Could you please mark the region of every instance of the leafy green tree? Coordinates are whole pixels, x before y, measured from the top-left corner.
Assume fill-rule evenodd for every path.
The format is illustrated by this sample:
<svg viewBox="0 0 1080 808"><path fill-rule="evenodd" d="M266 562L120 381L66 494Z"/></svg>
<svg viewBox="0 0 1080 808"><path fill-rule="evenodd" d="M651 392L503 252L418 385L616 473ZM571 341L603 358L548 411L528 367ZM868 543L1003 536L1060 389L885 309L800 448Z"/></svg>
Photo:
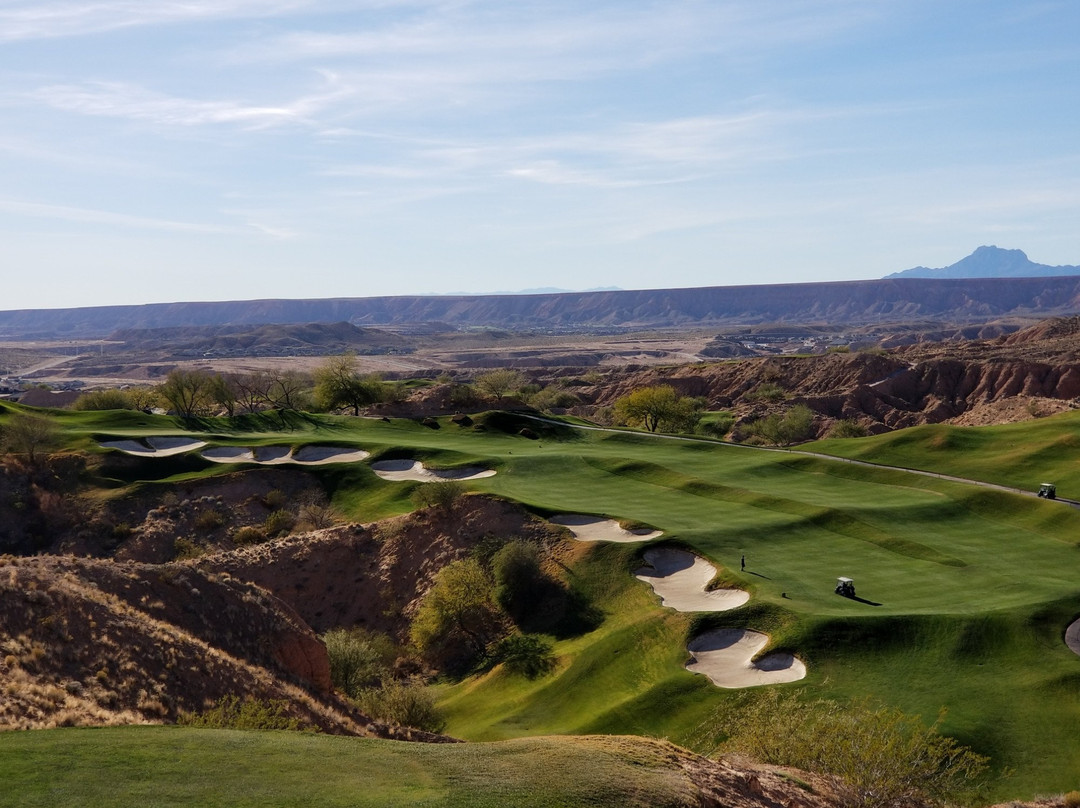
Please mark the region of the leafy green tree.
<svg viewBox="0 0 1080 808"><path fill-rule="evenodd" d="M512 369L504 368L494 370L478 375L474 381L476 387L501 402L505 396L520 389L525 383L524 376L518 371Z"/></svg>
<svg viewBox="0 0 1080 808"><path fill-rule="evenodd" d="M177 368L170 372L163 383L158 388L158 394L178 416L189 418L206 413L212 402L211 389L212 375L203 370L189 370Z"/></svg>
<svg viewBox="0 0 1080 808"><path fill-rule="evenodd" d="M315 371L315 399L318 406L327 410L343 407L351 408L357 417L362 409L384 400L386 393L384 382L376 374L362 375L358 373L356 354L345 354L340 356L330 357Z"/></svg>
<svg viewBox="0 0 1080 808"><path fill-rule="evenodd" d="M450 563L437 574L433 584L422 600L410 628L410 639L425 659L454 673L463 673L483 659L490 644L506 634L506 619L494 596L493 582L477 559L470 558Z"/></svg>
<svg viewBox="0 0 1080 808"><path fill-rule="evenodd" d="M656 385L642 388L616 401L615 406L616 417L630 425L642 425L651 432L662 431L692 431L700 419L703 407L702 400L679 395L675 389L669 385Z"/></svg>

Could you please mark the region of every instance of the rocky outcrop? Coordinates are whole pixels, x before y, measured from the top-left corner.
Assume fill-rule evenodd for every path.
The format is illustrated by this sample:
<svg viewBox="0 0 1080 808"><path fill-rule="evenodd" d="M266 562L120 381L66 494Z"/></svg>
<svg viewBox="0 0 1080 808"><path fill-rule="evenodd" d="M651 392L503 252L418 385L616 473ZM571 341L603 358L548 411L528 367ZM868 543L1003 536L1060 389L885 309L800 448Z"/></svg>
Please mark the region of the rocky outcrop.
<svg viewBox="0 0 1080 808"><path fill-rule="evenodd" d="M0 558L0 625L5 626L0 649L0 676L5 697L0 708L0 729L174 721L183 712L199 712L227 695L287 701L289 712L304 725L339 734L372 734L366 718L330 696L329 658L319 638L282 601L250 583L177 565L162 566L54 556Z"/></svg>

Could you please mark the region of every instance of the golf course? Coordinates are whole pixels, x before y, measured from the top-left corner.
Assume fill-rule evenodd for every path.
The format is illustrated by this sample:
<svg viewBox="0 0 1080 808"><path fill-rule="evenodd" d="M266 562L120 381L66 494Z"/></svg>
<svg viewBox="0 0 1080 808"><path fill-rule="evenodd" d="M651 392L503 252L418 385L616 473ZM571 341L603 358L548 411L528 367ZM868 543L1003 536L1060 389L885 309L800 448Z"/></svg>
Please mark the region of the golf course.
<svg viewBox="0 0 1080 808"><path fill-rule="evenodd" d="M1080 616L1080 511L1062 503L903 470L918 469L1035 491L1044 479L1055 482L1062 497L1080 496L1080 412L996 428L924 426L885 436L809 443L798 451L768 451L703 439L675 439L638 432L587 430L493 411L466 428L440 417L435 428L415 420L273 414L192 421L126 412L55 412L66 446L102 456L128 452L107 481L109 497L238 470L266 458L319 457L302 472L317 477L335 506L350 519L366 523L412 510L410 492L430 479L462 479L469 490L512 500L546 519L613 520L625 527L617 540L582 541L569 570L573 583L604 615L597 628L575 637L553 638L556 666L549 674L531 680L497 667L481 675L434 685L449 735L477 742L559 734L631 734L662 738L707 755L721 742L714 717L745 705L762 688L722 687L686 668L695 639L741 629L768 636L755 655L786 654L805 666L805 678L773 685L807 698L895 706L989 757L996 775L989 798L1022 798L1074 788L1080 780L1080 658L1065 645L1065 629ZM639 578L649 547L684 551L717 569L711 587L749 593L721 610L683 611L662 607L660 589ZM833 593L838 576L853 578L857 595L850 599ZM427 474L379 474L378 469L427 470ZM832 460L822 454L873 462L873 467Z"/></svg>

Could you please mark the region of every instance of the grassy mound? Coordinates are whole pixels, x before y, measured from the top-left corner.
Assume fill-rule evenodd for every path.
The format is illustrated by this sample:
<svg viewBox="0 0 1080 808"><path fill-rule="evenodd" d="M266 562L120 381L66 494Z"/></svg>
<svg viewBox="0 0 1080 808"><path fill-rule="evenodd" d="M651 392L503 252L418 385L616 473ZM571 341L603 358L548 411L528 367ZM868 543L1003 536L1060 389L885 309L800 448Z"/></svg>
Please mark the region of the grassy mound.
<svg viewBox="0 0 1080 808"><path fill-rule="evenodd" d="M277 806L438 806L468 808L523 806L539 808L572 805L655 808L699 805L697 789L678 765L678 751L664 742L626 738L526 739L496 744L417 744L283 732L250 732L154 727L94 729L0 734L0 804L28 808L71 808L161 805L229 805L238 808L273 808Z"/></svg>

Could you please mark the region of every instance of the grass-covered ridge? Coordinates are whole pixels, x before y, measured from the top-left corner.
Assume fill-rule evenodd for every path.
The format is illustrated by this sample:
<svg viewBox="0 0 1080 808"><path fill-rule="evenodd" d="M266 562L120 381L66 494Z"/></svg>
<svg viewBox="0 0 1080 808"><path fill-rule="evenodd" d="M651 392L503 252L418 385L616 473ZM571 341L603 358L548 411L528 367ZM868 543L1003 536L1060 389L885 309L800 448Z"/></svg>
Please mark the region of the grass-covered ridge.
<svg viewBox="0 0 1080 808"><path fill-rule="evenodd" d="M660 742L630 738L524 739L496 744L420 744L283 732L249 732L158 727L131 727L87 730L61 730L0 734L0 805L27 808L123 808L153 805L264 807L316 805L331 808L438 806L448 808L500 808L509 805L537 808L577 805L653 808L698 805L693 784L674 762L675 750Z"/></svg>
<svg viewBox="0 0 1080 808"><path fill-rule="evenodd" d="M661 609L649 589L632 578L640 546L597 547L586 550L570 572L607 616L595 632L554 642L558 663L552 675L531 681L497 670L440 690L452 734L471 739L499 739L551 733L637 733L660 736L705 751L713 740L703 725L713 711L731 708L740 697L684 670L686 639L699 629L724 626L758 628L808 663L808 679L786 687L816 698L869 698L933 720L943 706L949 710L941 729L1017 772L997 793L1004 798L1073 788L1080 779L1080 659L1064 646L1061 633L1080 612L1080 512L1065 505L884 467L891 463L1031 489L1044 479L1057 482L1063 497L1080 477L1071 443L1080 433L1080 417L1072 414L1007 428L921 428L889 436L816 444L811 448L884 464L874 469L806 455L624 433L546 428L534 439L518 435L519 421L503 415L481 420L483 431L441 419L436 430L417 421L271 415L253 419L204 419L192 431L212 445L343 445L373 452L367 462L310 469L345 513L364 522L411 508L408 493L418 484L377 479L368 463L382 457L412 457L437 466L483 465L498 472L467 487L516 500L541 513L588 512L655 526L720 567L723 581L751 591L751 602L729 613L699 619ZM56 416L70 444L95 452L98 439L183 433L187 426L177 419L129 414L71 413ZM158 485L226 472L212 464L147 478L157 461L146 459L112 479L121 486ZM831 590L838 574L854 577L862 602L837 597ZM1023 476L1038 459L1046 470Z"/></svg>

